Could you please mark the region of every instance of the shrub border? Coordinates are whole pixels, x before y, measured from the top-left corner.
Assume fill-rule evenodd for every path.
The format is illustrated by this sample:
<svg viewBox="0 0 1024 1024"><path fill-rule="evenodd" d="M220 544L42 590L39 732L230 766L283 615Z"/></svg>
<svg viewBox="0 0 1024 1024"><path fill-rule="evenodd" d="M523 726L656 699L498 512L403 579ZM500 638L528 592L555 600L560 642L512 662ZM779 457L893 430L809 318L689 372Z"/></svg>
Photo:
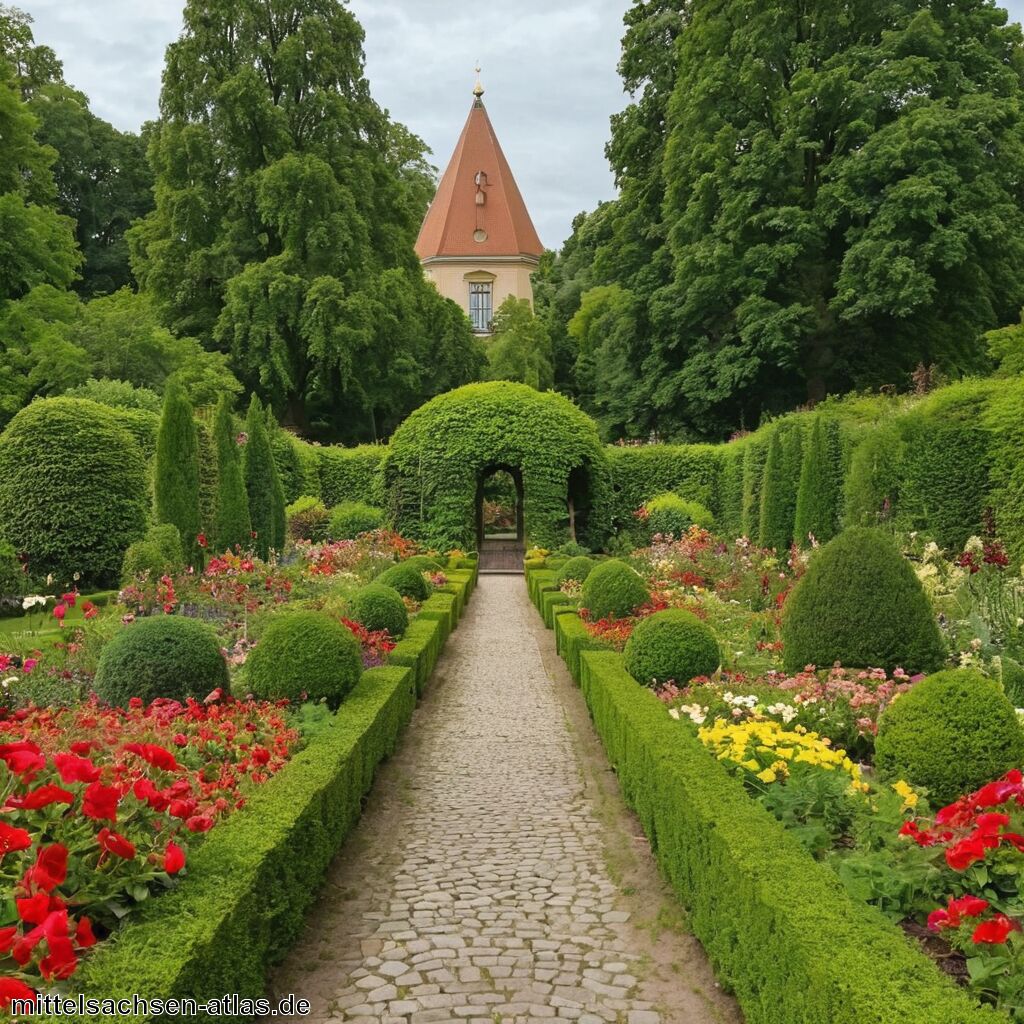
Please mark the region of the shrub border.
<svg viewBox="0 0 1024 1024"><path fill-rule="evenodd" d="M815 861L771 814L748 796L741 783L712 758L695 737L672 721L655 695L637 684L624 669L622 656L588 637L577 614L556 614L559 653L581 686L592 718L628 804L636 811L663 873L688 912L689 927L703 945L719 976L733 989L749 1024L775 1024L825 1020L839 1024L998 1024L1005 1016L980 1005L948 979L876 909L852 899L829 869ZM544 598L534 582L535 605Z"/></svg>
<svg viewBox="0 0 1024 1024"><path fill-rule="evenodd" d="M281 771L252 794L246 807L212 831L190 858L185 884L145 905L138 918L83 962L73 990L100 999L129 999L136 992L150 999L193 998L201 1003L231 993L253 998L263 996L266 968L283 957L303 929L306 912L344 840L358 820L378 765L394 751L453 624L466 602L446 593L445 621L417 618L411 625L403 660L381 668L369 669L335 715L331 728L318 735ZM106 1018L112 1022L170 1024L181 1019L179 1014L121 1014ZM467 598L476 581L475 566L457 582ZM87 1015L35 1018L53 1023L95 1021ZM225 1020L201 1015L197 1020Z"/></svg>

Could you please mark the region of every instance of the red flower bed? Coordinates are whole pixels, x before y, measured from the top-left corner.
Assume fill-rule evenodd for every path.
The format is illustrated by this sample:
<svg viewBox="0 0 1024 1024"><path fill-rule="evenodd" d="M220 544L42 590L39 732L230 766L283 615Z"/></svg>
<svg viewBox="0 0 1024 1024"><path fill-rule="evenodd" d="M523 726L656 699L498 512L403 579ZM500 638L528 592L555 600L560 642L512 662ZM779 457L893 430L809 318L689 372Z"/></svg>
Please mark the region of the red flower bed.
<svg viewBox="0 0 1024 1024"><path fill-rule="evenodd" d="M300 741L279 705L223 698L217 690L204 703L158 700L147 706L136 700L128 710L104 708L94 701L71 709L25 709L0 720L0 887L15 900L0 907L0 1007L5 1009L12 998L31 995L33 984L67 978L76 971L80 953L112 930L140 901L167 885L185 867L189 838L205 832L245 802L245 788L265 781L285 764Z"/></svg>

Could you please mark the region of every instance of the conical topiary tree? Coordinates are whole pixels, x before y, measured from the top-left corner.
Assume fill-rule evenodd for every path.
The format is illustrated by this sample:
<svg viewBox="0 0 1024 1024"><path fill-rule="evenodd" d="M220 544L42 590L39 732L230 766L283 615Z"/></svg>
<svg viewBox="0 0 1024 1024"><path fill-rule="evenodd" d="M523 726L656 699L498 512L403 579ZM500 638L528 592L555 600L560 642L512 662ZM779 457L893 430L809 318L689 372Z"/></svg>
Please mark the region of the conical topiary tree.
<svg viewBox="0 0 1024 1024"><path fill-rule="evenodd" d="M257 396L253 395L249 407L246 422L247 439L243 457L243 475L247 494L252 529L255 533L255 548L260 557L266 558L282 531L278 524L283 524L285 519L283 491L273 458L263 408Z"/></svg>
<svg viewBox="0 0 1024 1024"><path fill-rule="evenodd" d="M214 425L214 441L216 457L217 487L214 526L214 542L219 551L228 550L239 544L246 547L250 541L252 528L250 519L248 499L231 409L231 398L225 393L218 403Z"/></svg>
<svg viewBox="0 0 1024 1024"><path fill-rule="evenodd" d="M941 666L946 655L934 612L913 569L888 536L876 528L856 527L846 530L820 549L785 604L782 625L783 655L786 671L796 672L810 663L826 669L837 662L849 668L902 668L912 673L933 671Z"/></svg>
<svg viewBox="0 0 1024 1024"><path fill-rule="evenodd" d="M814 421L809 440L804 448L796 504L794 536L799 545L808 546L810 534L822 543L830 541L837 531L841 504L841 473L839 465L839 448L838 425L835 420L817 416Z"/></svg>
<svg viewBox="0 0 1024 1024"><path fill-rule="evenodd" d="M796 499L803 445L802 431L798 423L783 423L774 431L769 446L760 498L761 502L759 543L764 547L771 547L781 552L788 548L793 538L796 508Z"/></svg>
<svg viewBox="0 0 1024 1024"><path fill-rule="evenodd" d="M274 457L274 447L271 441L275 433L282 430L271 408L267 407L265 411L272 463L274 467L274 473L272 474L274 515L271 545L275 550L282 550L284 546L287 532L286 514L287 500L280 472L277 468L277 463Z"/></svg>
<svg viewBox="0 0 1024 1024"><path fill-rule="evenodd" d="M155 514L157 523L171 523L179 530L186 559L192 562L198 555L197 537L200 531L199 489L199 457L198 442L192 407L183 388L173 378L166 386L163 409L157 437L154 473Z"/></svg>

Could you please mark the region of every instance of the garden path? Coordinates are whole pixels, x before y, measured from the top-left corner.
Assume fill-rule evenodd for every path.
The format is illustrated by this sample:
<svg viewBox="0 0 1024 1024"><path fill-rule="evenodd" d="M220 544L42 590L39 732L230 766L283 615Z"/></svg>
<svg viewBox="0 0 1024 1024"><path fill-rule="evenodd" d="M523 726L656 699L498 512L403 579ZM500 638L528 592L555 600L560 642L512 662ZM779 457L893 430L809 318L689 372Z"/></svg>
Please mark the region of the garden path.
<svg viewBox="0 0 1024 1024"><path fill-rule="evenodd" d="M582 702L527 596L522 576L487 576L481 582L437 669L399 753L383 767L363 819L335 862L301 941L272 979L272 996L294 993L313 1002L309 1021L383 1022L387 1024L518 1024L571 1020L584 1024L733 1024L741 1019L734 1003L719 990L699 944L685 932L679 907L659 876L640 828L626 810Z"/></svg>

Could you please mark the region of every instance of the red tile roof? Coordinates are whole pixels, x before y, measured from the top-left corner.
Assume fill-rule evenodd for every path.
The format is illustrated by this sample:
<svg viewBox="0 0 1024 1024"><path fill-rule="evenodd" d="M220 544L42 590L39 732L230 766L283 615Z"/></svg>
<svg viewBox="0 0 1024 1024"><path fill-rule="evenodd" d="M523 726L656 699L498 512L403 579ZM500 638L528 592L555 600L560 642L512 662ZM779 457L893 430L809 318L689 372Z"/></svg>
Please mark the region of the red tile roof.
<svg viewBox="0 0 1024 1024"><path fill-rule="evenodd" d="M419 258L459 256L511 256L523 254L539 258L543 248L481 99L476 98L457 145L421 227L415 248ZM478 193L484 196L482 204L477 199Z"/></svg>

